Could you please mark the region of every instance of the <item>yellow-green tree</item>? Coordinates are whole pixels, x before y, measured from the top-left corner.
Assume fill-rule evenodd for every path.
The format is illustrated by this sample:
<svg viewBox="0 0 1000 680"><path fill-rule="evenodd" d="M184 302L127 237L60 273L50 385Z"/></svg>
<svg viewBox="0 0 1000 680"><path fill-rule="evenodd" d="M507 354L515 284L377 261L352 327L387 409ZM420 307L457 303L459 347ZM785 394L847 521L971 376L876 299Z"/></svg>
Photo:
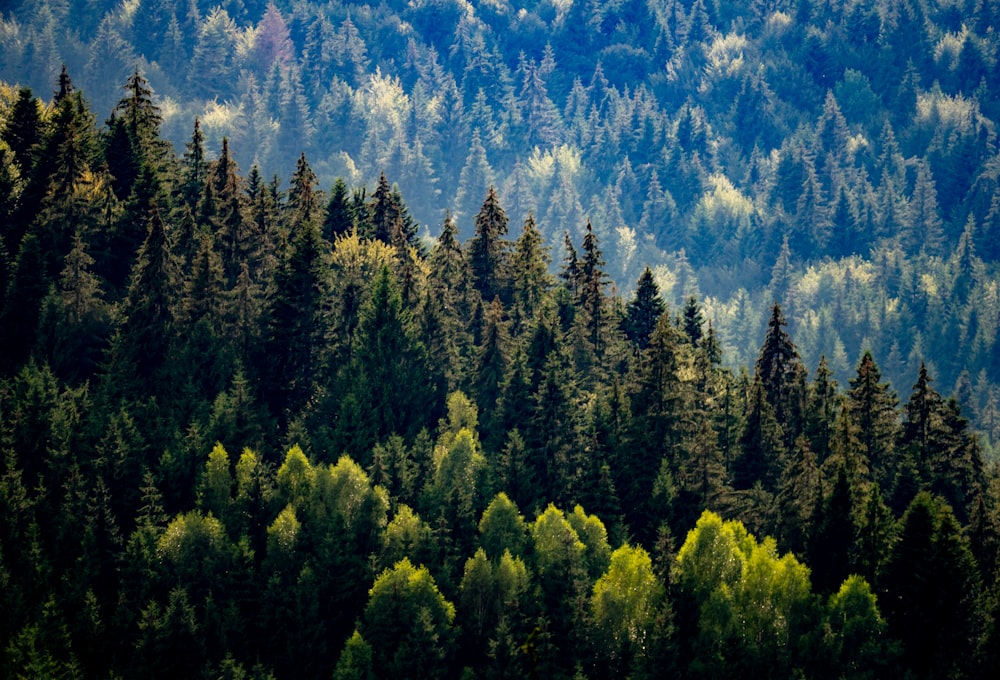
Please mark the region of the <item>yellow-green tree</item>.
<svg viewBox="0 0 1000 680"><path fill-rule="evenodd" d="M677 584L681 611L679 623L681 643L691 647L682 650L682 658L689 659L688 672L693 677L717 677L721 674L745 675L751 677L784 677L808 660L805 636L811 615L812 602L808 568L790 554L779 557L775 540L769 537L759 542L738 521L724 521L715 513L705 511L679 551L674 565L672 580Z"/></svg>

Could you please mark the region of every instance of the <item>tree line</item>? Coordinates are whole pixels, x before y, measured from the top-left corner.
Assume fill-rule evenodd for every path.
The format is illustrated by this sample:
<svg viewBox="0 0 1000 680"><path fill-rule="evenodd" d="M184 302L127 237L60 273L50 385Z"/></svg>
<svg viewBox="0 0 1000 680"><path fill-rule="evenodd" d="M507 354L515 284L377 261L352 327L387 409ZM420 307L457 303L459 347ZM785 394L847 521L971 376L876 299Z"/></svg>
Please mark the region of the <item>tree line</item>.
<svg viewBox="0 0 1000 680"><path fill-rule="evenodd" d="M286 677L639 677L673 670L684 677L753 676L913 677L990 677L996 672L1000 480L955 398L941 395L926 364L917 371L904 403L866 351L842 387L824 357L809 371L790 335L782 306L772 305L753 367L727 367L716 329L697 296L669 306L648 268L625 297L612 284L599 236L590 223L564 237L557 264L533 213L512 228L496 188L486 187L467 240L448 215L435 239L424 239L399 190L383 173L373 191L338 180L325 192L303 153L286 187L254 166L243 176L226 139L211 158L198 122L181 156L160 138L162 114L138 70L102 128L65 71L49 105L22 88L3 113L3 307L0 313L0 574L5 620L0 626L4 671L11 676Z"/></svg>

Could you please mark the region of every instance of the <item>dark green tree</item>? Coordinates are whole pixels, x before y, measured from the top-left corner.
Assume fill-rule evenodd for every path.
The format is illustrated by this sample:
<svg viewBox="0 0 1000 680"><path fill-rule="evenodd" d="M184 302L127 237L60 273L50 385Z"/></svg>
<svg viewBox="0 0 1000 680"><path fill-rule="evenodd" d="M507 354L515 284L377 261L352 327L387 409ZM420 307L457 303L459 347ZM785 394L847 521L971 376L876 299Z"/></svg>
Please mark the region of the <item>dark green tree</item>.
<svg viewBox="0 0 1000 680"><path fill-rule="evenodd" d="M864 453L868 459L874 480L884 486L890 485L895 467L895 443L899 429L898 400L895 393L887 382L882 382L881 373L870 351L866 351L860 360L855 377L850 380L850 388L847 393L847 407L851 417L858 427L858 434Z"/></svg>
<svg viewBox="0 0 1000 680"><path fill-rule="evenodd" d="M285 419L296 413L312 395L318 374L321 349L324 345L326 334L325 311L328 307L329 271L328 261L329 245L323 240L317 223L304 223L295 234L288 253L275 272L263 320L261 392L268 401L275 416Z"/></svg>
<svg viewBox="0 0 1000 680"><path fill-rule="evenodd" d="M666 306L660 295L651 270L647 266L637 282L635 297L627 304L626 315L622 321L623 330L628 338L641 350L648 347L650 338L657 326L657 322L666 310Z"/></svg>
<svg viewBox="0 0 1000 680"><path fill-rule="evenodd" d="M355 227L355 222L348 189L346 184L342 178L338 177L334 182L326 208L323 224L323 237L332 244L338 236L350 233Z"/></svg>
<svg viewBox="0 0 1000 680"><path fill-rule="evenodd" d="M983 629L983 619L979 606L980 580L967 540L947 503L922 491L913 500L903 517L899 537L887 566L883 601L890 634L902 643L902 665L916 677L939 677L950 674L970 672L976 642Z"/></svg>
<svg viewBox="0 0 1000 680"><path fill-rule="evenodd" d="M511 278L511 304L512 332L515 337L521 335L528 327L554 283L549 271L550 258L542 236L536 226L533 216L530 212L523 225L522 232L514 243L510 258Z"/></svg>
<svg viewBox="0 0 1000 680"><path fill-rule="evenodd" d="M475 233L468 245L468 259L474 287L485 301L489 301L498 296L506 304L509 300L509 243L505 239L508 229L508 218L500 205L495 189L491 186L479 212L475 219Z"/></svg>
<svg viewBox="0 0 1000 680"><path fill-rule="evenodd" d="M791 448L795 440L802 432L804 426L806 371L799 358L798 351L784 327L787 323L779 305L775 304L772 309L767 332L755 365L755 373L760 382L767 400L773 409L775 421L782 427L785 448Z"/></svg>

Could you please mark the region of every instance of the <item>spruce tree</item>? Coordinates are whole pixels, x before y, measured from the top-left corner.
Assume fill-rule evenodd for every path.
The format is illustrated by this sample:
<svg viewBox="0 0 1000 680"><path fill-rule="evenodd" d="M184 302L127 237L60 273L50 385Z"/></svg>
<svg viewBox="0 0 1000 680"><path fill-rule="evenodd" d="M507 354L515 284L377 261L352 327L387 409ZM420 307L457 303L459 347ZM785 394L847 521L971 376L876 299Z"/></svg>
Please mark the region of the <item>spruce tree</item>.
<svg viewBox="0 0 1000 680"><path fill-rule="evenodd" d="M269 400L273 415L282 418L293 417L312 395L320 359L319 353L325 339L324 312L328 304L328 259L329 245L321 238L318 223L305 223L295 234L288 253L275 272L264 318L262 393Z"/></svg>
<svg viewBox="0 0 1000 680"><path fill-rule="evenodd" d="M862 448L869 462L874 480L885 488L891 485L895 467L895 443L899 430L898 399L888 383L881 380L881 373L870 351L866 350L859 363L855 377L850 380L850 388L847 393L847 404L852 420L857 424Z"/></svg>
<svg viewBox="0 0 1000 680"><path fill-rule="evenodd" d="M148 225L146 238L139 250L130 278L128 290L123 306L122 320L115 336L111 350L113 383L118 388L140 389L143 384L150 385L155 389L166 386L156 384L157 378L167 359L169 344L175 331L175 307L179 277L166 222L155 208Z"/></svg>
<svg viewBox="0 0 1000 680"><path fill-rule="evenodd" d="M774 413L774 418L784 433L784 444L786 449L792 446L796 437L802 433L805 407L805 382L806 372L799 358L798 352L784 328L787 324L779 304L774 304L767 331L755 365L755 374Z"/></svg>
<svg viewBox="0 0 1000 680"><path fill-rule="evenodd" d="M984 623L979 605L981 582L966 538L948 504L922 491L913 500L902 519L899 536L886 569L885 592L881 598L889 625L889 633L902 643L902 665L916 677L937 677L970 673L976 641L982 633Z"/></svg>
<svg viewBox="0 0 1000 680"><path fill-rule="evenodd" d="M330 193L330 197L326 207L323 225L323 235L325 239L332 243L340 236L350 233L356 227L348 189L346 184L342 178L338 177L335 181Z"/></svg>
<svg viewBox="0 0 1000 680"><path fill-rule="evenodd" d="M498 296L505 305L509 302L509 244L505 239L508 229L508 218L500 205L495 189L491 186L479 212L475 219L475 233L468 245L469 255L469 264L475 288L479 291L484 301L491 301Z"/></svg>
<svg viewBox="0 0 1000 680"><path fill-rule="evenodd" d="M732 467L733 487L738 490L749 489L757 482L761 482L766 490L775 488L783 463L785 454L783 429L777 419L762 382L758 376L754 379L750 392L745 425L739 439L740 452Z"/></svg>
<svg viewBox="0 0 1000 680"><path fill-rule="evenodd" d="M209 168L204 149L204 136L199 118L195 118L191 140L186 143L185 150L181 160L179 192L182 200L192 212L196 210L207 180Z"/></svg>
<svg viewBox="0 0 1000 680"><path fill-rule="evenodd" d="M537 228L533 215L530 212L523 225L521 234L514 244L510 262L511 272L511 300L512 332L515 337L525 331L554 283L548 270L550 258L542 236Z"/></svg>
<svg viewBox="0 0 1000 680"><path fill-rule="evenodd" d="M606 336L609 318L605 290L608 277L604 269L605 261L599 246L599 241L589 220L588 221L583 242L584 257L581 263L581 275L582 285L579 292L578 305L583 314L583 319L590 348L598 358L602 356L607 343Z"/></svg>
<svg viewBox="0 0 1000 680"><path fill-rule="evenodd" d="M652 271L647 266L637 282L635 297L627 304L626 315L622 321L623 330L630 341L640 350L646 349L659 320L666 310L666 306L659 293L658 287L653 277Z"/></svg>

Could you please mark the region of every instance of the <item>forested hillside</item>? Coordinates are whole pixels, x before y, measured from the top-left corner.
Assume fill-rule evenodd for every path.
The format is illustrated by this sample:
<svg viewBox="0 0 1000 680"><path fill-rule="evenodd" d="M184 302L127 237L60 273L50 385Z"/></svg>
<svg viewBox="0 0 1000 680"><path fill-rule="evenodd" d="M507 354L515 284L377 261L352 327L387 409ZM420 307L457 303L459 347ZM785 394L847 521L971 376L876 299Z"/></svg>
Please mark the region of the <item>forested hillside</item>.
<svg viewBox="0 0 1000 680"><path fill-rule="evenodd" d="M137 68L147 77L163 116L162 133L181 153L198 117L208 152L214 158L226 136L239 167L286 181L304 151L325 190L340 176L351 190L374 186L382 171L399 187L423 238L436 236L448 210L467 239L486 187L492 184L517 225L532 211L546 242L558 249L567 230L578 241L588 220L604 244L609 273L620 290L629 290L648 264L668 301L676 306L695 293L715 323L727 365L751 364L773 300L781 301L809 366L824 355L843 382L866 348L875 352L892 384L909 385L922 360L932 367L943 392L958 394L964 410L994 442L1000 435L997 334L1000 305L995 276L1000 250L997 129L1000 107L997 0L786 1L742 3L698 0L471 2L460 0L367 3L240 0L33 0L10 4L0 19L0 72L8 83L26 85L48 100L63 63L86 95L99 123L109 116L126 78Z"/></svg>
<svg viewBox="0 0 1000 680"><path fill-rule="evenodd" d="M15 4L0 17L0 601L0 674L6 677L297 678L996 677L1000 664L1000 477L993 445L1000 437L1000 252L998 4L704 3L381 3L48 2Z"/></svg>

